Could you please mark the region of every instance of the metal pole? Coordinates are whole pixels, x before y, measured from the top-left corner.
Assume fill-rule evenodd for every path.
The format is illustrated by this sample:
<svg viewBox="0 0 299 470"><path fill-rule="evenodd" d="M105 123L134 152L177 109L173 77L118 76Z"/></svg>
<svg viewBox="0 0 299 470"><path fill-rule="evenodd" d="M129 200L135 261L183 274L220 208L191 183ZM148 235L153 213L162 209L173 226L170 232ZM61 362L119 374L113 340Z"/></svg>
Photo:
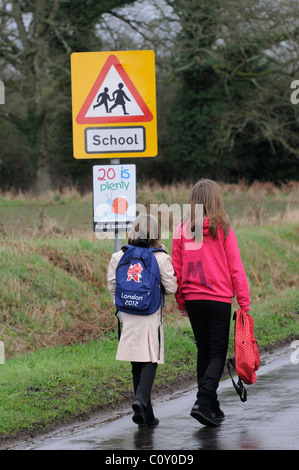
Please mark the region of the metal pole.
<svg viewBox="0 0 299 470"><path fill-rule="evenodd" d="M120 250L123 244L123 235L122 231L115 230L114 245L114 251L116 252ZM116 165L120 164L120 159L118 158L113 158L115 159L111 159L110 161L112 165Z"/></svg>
<svg viewBox="0 0 299 470"><path fill-rule="evenodd" d="M115 233L114 244L114 250L115 252L120 250L123 245L123 241L122 232L117 232Z"/></svg>

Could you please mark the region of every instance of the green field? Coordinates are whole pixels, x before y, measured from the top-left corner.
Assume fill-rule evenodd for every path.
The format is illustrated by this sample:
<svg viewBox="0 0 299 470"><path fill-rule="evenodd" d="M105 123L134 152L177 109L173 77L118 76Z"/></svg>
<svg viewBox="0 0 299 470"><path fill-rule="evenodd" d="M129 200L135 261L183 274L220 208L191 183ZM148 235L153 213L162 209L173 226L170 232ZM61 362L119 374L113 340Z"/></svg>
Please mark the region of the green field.
<svg viewBox="0 0 299 470"><path fill-rule="evenodd" d="M75 190L62 193L52 193L41 198L28 195L3 194L0 200L0 269L2 288L0 300L0 338L5 348L5 363L0 365L0 437L15 436L22 432L35 432L110 405L114 407L132 396L130 364L115 361L117 338L114 309L107 287L107 267L114 248L113 240L98 240L92 231L92 195L80 196ZM256 336L261 349L299 336L299 184L291 183L279 189L270 184L256 184L248 188L244 185L223 185L225 206L234 227L250 288L252 313L255 319ZM164 313L165 335L165 364L159 367L155 387L156 393L161 393L169 387L195 377L196 350L188 320L177 316L174 298L168 296ZM146 186L138 188L138 202L148 206L152 203L187 203L190 188L182 185L168 187ZM162 241L171 253L171 237ZM233 353L232 327L229 354Z"/></svg>

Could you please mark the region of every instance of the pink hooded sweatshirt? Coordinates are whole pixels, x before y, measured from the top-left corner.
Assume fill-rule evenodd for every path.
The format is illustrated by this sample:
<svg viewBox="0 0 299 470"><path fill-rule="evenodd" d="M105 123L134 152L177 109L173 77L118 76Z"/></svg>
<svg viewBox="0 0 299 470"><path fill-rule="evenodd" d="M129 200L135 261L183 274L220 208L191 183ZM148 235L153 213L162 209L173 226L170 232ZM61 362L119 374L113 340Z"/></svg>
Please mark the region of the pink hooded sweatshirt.
<svg viewBox="0 0 299 470"><path fill-rule="evenodd" d="M224 232L220 224L218 230L218 236L214 241L208 230L209 226L209 219L205 217L203 227L203 240L202 244L193 241L185 235L185 231L180 224L176 229L173 241L172 254L173 264L178 283L178 287L176 295L179 310L185 310L185 300L212 300L230 303L232 298L236 295L239 306L246 311L250 311L250 298L248 285L238 246L237 240L234 231L230 228L228 236L224 239ZM189 249L196 247L196 249Z"/></svg>

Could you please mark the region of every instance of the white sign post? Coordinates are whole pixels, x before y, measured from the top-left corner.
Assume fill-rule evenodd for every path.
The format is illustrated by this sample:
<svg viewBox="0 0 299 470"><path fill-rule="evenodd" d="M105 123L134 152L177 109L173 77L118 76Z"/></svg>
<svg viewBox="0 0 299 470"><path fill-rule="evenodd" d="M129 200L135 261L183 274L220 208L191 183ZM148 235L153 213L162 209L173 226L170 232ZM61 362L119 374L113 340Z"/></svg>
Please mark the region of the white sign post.
<svg viewBox="0 0 299 470"><path fill-rule="evenodd" d="M131 228L132 224L136 217L136 166L132 164L122 164L118 165L113 164L109 165L97 165L93 166L93 227L95 232L114 232L115 236L121 232L125 232Z"/></svg>

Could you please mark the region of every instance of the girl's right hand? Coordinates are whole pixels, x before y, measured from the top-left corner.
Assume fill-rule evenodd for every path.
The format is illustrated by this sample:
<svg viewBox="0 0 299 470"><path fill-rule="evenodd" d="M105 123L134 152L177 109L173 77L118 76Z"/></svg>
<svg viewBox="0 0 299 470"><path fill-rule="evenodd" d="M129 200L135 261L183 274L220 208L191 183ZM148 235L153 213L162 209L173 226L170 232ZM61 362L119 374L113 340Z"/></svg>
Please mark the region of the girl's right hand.
<svg viewBox="0 0 299 470"><path fill-rule="evenodd" d="M180 310L179 308L178 312L181 316L186 317L188 317L188 314L186 310Z"/></svg>

